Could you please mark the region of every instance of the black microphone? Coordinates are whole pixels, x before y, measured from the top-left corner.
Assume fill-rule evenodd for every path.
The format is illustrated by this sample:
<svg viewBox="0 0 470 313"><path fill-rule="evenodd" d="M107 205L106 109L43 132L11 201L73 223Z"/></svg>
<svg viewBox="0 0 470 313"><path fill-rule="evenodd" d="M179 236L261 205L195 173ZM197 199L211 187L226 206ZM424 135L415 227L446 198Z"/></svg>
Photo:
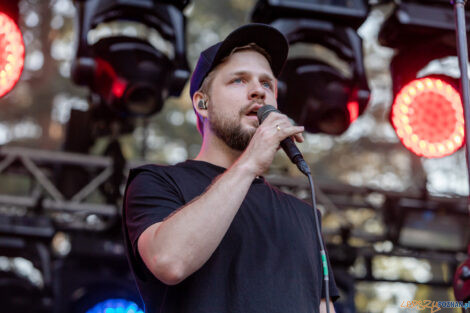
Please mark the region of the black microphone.
<svg viewBox="0 0 470 313"><path fill-rule="evenodd" d="M280 142L280 145L285 152L293 163L296 164L300 171L306 175L310 174L310 170L302 155L291 138L287 137ZM281 112L271 105L265 105L257 111L257 116L260 124L265 120L270 113L274 112L281 113Z"/></svg>

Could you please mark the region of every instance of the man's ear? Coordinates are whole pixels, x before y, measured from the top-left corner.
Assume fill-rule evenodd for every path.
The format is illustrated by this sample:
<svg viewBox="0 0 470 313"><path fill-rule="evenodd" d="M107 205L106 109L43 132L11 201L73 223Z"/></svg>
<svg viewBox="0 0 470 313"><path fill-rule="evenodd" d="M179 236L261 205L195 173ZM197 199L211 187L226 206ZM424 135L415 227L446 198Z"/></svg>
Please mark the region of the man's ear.
<svg viewBox="0 0 470 313"><path fill-rule="evenodd" d="M198 91L196 91L193 96L192 102L194 110L198 113L198 115L204 117L202 118L206 118L208 117L207 112L207 107L208 103L207 102L207 98L202 92ZM203 101L204 105L203 107L198 105L201 102L199 101Z"/></svg>

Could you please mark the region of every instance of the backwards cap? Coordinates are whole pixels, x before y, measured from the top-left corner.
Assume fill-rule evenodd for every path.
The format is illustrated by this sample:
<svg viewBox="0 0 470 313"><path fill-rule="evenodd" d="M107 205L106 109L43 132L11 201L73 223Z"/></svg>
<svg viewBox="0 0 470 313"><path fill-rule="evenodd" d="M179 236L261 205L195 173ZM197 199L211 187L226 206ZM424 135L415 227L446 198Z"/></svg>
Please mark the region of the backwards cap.
<svg viewBox="0 0 470 313"><path fill-rule="evenodd" d="M190 93L191 99L196 91L200 89L202 83L206 77L220 62L224 58L230 54L234 48L245 46L251 43L254 43L265 50L270 57L269 63L275 77L278 77L283 67L287 57L288 51L288 44L287 40L283 34L275 28L266 24L253 23L239 27L229 34L224 41L218 43L208 48L201 53L199 59L191 77L190 88Z"/></svg>

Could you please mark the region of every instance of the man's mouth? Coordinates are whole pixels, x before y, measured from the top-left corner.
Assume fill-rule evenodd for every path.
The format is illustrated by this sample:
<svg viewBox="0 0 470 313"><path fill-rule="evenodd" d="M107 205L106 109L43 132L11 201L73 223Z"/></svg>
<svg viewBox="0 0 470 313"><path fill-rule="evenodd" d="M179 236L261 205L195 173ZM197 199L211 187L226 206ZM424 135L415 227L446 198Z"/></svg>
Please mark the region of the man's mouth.
<svg viewBox="0 0 470 313"><path fill-rule="evenodd" d="M245 115L249 116L253 116L257 117L257 111L253 110L251 111L247 114Z"/></svg>

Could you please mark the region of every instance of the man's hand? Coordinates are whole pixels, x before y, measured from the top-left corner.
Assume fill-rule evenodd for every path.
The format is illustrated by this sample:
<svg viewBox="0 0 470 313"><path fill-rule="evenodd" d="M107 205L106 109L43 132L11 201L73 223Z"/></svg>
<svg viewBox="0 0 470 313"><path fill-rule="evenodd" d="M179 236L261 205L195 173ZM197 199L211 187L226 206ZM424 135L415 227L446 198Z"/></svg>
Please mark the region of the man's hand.
<svg viewBox="0 0 470 313"><path fill-rule="evenodd" d="M302 134L301 134L304 130L303 126L293 126L286 115L275 112L270 114L258 128L255 133L248 146L237 162L241 164L245 164L254 175L260 175L267 171L273 160L276 152L279 148L280 142L291 135L295 141L300 142L304 141Z"/></svg>

